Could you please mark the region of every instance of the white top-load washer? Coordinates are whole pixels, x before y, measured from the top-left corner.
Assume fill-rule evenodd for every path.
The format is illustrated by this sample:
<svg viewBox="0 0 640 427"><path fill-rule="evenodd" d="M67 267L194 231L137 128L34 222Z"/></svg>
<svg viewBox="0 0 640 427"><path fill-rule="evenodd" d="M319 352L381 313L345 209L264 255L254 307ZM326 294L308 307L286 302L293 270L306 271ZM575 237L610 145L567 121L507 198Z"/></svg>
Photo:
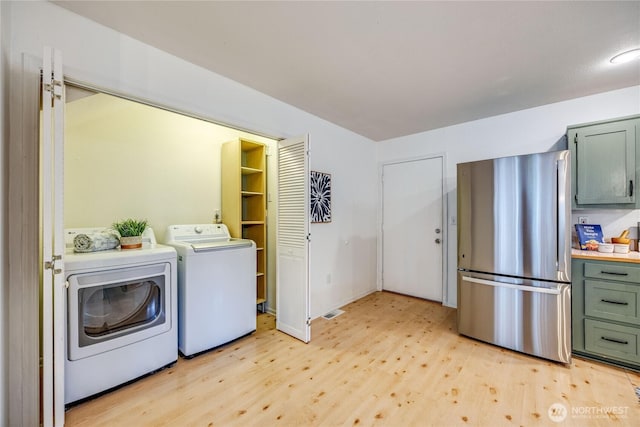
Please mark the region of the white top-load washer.
<svg viewBox="0 0 640 427"><path fill-rule="evenodd" d="M64 257L65 275L67 283L66 316L65 403L72 403L112 388L176 362L178 356L177 345L177 254L173 247L156 244L153 232L149 227L145 232L142 249L116 249L76 254L73 250L73 238L79 234L91 235L105 231L105 227L99 228L65 229L66 252Z"/></svg>
<svg viewBox="0 0 640 427"><path fill-rule="evenodd" d="M231 238L227 227L223 224L190 224L168 226L165 244L172 246L176 249L178 257L178 347L183 355L189 357L201 352L214 348L256 331L256 245L252 240Z"/></svg>

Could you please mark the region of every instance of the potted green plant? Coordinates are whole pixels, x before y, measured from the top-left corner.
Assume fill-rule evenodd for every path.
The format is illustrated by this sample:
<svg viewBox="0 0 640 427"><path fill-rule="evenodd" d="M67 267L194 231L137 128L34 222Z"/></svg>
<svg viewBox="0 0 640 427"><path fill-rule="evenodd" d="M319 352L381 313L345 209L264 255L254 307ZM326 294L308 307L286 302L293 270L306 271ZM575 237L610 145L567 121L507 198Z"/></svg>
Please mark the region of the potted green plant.
<svg viewBox="0 0 640 427"><path fill-rule="evenodd" d="M120 243L121 249L134 249L142 247L142 235L147 226L147 220L137 220L129 218L113 224L113 228L120 234Z"/></svg>

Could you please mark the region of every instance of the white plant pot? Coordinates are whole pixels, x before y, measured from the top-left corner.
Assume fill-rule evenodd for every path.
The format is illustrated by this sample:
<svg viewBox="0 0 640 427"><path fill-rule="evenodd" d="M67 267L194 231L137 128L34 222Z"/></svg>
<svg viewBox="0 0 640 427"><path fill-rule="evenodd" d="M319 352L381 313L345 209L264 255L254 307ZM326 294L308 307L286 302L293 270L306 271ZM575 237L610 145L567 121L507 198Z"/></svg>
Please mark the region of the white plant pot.
<svg viewBox="0 0 640 427"><path fill-rule="evenodd" d="M120 243L121 249L137 249L142 247L142 236L132 236L128 237L121 237L120 239Z"/></svg>

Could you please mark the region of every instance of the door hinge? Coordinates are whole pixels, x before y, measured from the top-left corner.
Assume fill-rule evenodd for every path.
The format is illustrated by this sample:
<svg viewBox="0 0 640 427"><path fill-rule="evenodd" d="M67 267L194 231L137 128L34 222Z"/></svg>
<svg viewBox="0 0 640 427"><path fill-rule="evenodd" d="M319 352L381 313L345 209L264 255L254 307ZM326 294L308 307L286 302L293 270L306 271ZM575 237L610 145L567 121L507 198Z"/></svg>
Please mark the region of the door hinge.
<svg viewBox="0 0 640 427"><path fill-rule="evenodd" d="M306 321L307 326L311 326L311 319L309 316Z"/></svg>
<svg viewBox="0 0 640 427"><path fill-rule="evenodd" d="M51 261L46 261L44 264L44 268L49 270L53 270L53 274L60 274L63 270L59 268L56 268L56 261L58 261L62 259L62 255L53 255Z"/></svg>
<svg viewBox="0 0 640 427"><path fill-rule="evenodd" d="M63 87L62 81L53 79L51 83L45 83L44 85L44 89L45 91L50 93L52 99L56 99L60 100L62 97L62 85Z"/></svg>
<svg viewBox="0 0 640 427"><path fill-rule="evenodd" d="M53 79L53 97L59 100L61 100L63 91L62 92L63 85L63 81Z"/></svg>
<svg viewBox="0 0 640 427"><path fill-rule="evenodd" d="M307 241L311 241L311 234L309 234L311 233L307 234L306 239Z"/></svg>
<svg viewBox="0 0 640 427"><path fill-rule="evenodd" d="M577 132L574 137L574 144L577 144L578 140Z"/></svg>

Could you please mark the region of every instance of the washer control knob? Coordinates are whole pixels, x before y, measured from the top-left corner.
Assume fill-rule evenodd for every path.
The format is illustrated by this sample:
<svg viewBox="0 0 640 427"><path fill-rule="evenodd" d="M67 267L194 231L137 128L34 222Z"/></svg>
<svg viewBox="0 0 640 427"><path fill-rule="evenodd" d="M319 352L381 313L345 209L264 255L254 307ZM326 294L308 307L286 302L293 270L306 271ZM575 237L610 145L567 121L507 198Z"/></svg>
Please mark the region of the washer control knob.
<svg viewBox="0 0 640 427"><path fill-rule="evenodd" d="M196 226L194 229L194 230L197 234L201 234L203 230L201 226Z"/></svg>

